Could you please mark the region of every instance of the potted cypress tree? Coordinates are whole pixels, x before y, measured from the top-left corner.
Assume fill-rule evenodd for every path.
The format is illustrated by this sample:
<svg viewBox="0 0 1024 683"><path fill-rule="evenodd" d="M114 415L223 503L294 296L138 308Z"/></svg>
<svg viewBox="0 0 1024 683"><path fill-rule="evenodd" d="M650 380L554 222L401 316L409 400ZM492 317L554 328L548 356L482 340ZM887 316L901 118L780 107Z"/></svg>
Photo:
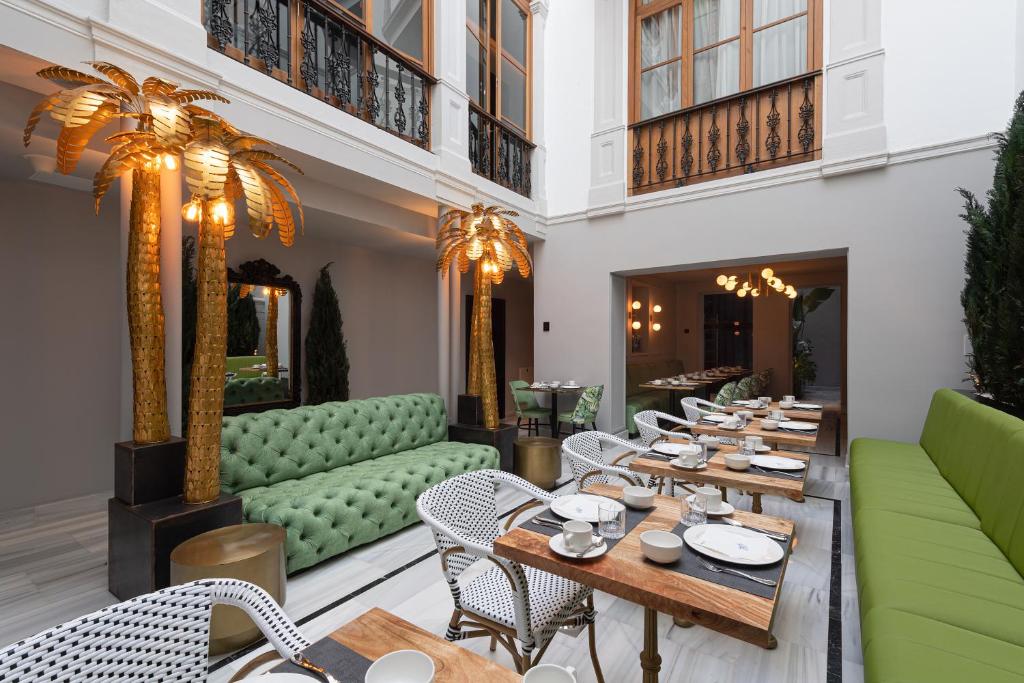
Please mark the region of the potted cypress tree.
<svg viewBox="0 0 1024 683"><path fill-rule="evenodd" d="M1013 115L1006 133L999 135L993 186L986 196L988 206L983 206L972 193L962 187L958 189L966 202L962 218L968 223L965 269L966 280L961 299L965 315L964 319L973 349L968 359L968 369L979 399L1012 414L1024 416L1024 92L1017 99Z"/></svg>
<svg viewBox="0 0 1024 683"><path fill-rule="evenodd" d="M332 284L329 269L331 262L322 267L313 295L311 318L305 343L306 357L307 404L319 404L331 401L345 401L349 399L349 365L345 340L342 330L343 323L336 294Z"/></svg>

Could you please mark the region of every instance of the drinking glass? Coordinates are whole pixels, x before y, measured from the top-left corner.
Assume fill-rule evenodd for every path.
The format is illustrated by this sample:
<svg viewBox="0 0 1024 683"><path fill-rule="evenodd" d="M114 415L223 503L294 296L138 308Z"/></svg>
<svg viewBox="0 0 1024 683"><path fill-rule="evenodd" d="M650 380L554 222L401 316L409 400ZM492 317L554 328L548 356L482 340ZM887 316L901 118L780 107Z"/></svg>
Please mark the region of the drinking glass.
<svg viewBox="0 0 1024 683"><path fill-rule="evenodd" d="M688 527L707 523L706 506L706 502L702 495L696 495L680 499L681 507L681 523Z"/></svg>
<svg viewBox="0 0 1024 683"><path fill-rule="evenodd" d="M781 421L783 416L783 410L773 410L769 412L769 418L776 421Z"/></svg>
<svg viewBox="0 0 1024 683"><path fill-rule="evenodd" d="M613 501L607 501L599 504L598 510L599 524L598 532L600 536L609 539L621 539L625 534L625 529L626 511L625 506L620 503Z"/></svg>
<svg viewBox="0 0 1024 683"><path fill-rule="evenodd" d="M770 396L758 396L758 401L764 408L768 408L770 405L772 400Z"/></svg>

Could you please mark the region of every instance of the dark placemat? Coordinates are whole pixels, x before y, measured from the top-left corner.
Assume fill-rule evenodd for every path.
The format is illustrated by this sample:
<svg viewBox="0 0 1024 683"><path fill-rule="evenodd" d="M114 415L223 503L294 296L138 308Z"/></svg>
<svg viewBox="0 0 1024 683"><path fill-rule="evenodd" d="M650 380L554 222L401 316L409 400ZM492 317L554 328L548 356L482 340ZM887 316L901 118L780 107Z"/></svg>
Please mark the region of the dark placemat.
<svg viewBox="0 0 1024 683"><path fill-rule="evenodd" d="M792 476L783 471L768 469L761 469L752 465L746 472L754 475L780 479L789 480L796 482L802 481L803 476L807 469L806 464L804 470L792 471L792 474L798 474L801 476Z"/></svg>
<svg viewBox="0 0 1024 683"><path fill-rule="evenodd" d="M784 557L779 561L771 565L759 567L752 567L736 565L705 557L690 548L684 541L682 557L673 564L652 563L649 559L645 561L666 569L769 599L775 596L776 587L766 585L724 572L713 572L703 568L698 562L698 557L718 566L729 567L760 578L770 579L779 582L786 560L789 555L792 538L785 542L775 541L786 550ZM680 523L672 531L681 538L687 527ZM707 524L725 524L722 520L709 519Z"/></svg>
<svg viewBox="0 0 1024 683"><path fill-rule="evenodd" d="M365 680L366 673L373 662L331 638L327 637L314 643L303 652L310 661L326 670L341 683L360 683ZM322 680L314 674L290 662L285 662L272 669L272 673L279 673L300 674L308 676L312 682Z"/></svg>
<svg viewBox="0 0 1024 683"><path fill-rule="evenodd" d="M649 516L657 508L653 507L641 510L632 508L621 501L616 501L623 504L626 509L625 535L627 535ZM537 524L532 518L521 526L549 537L553 537L559 534L562 530L543 524ZM556 514L548 506L541 509L537 516L563 521L568 521ZM609 552L621 539L604 539ZM593 523L595 533L597 533L598 525Z"/></svg>

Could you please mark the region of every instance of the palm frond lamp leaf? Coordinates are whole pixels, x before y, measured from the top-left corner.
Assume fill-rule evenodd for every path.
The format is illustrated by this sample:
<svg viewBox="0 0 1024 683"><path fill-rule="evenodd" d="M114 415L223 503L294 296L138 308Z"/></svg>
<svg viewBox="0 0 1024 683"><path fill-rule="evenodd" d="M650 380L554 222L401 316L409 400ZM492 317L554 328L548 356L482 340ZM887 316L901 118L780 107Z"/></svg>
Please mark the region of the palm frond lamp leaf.
<svg viewBox="0 0 1024 683"><path fill-rule="evenodd" d="M174 168L190 132L188 103L200 99L228 101L212 92L181 90L175 84L152 76L140 83L124 69L106 62L89 62L100 76L61 66L44 68L36 74L60 86L58 91L44 98L29 114L22 140L27 147L44 113L60 124L56 153L57 171L66 174L73 172L91 139L111 122L125 118L137 120L136 129L107 137L113 148L94 180L95 211L112 183L124 173L132 173L132 192L127 263L127 303L133 375L133 439L140 444L166 441L171 436L167 412L164 361L164 322L160 283L160 193L159 172L162 166Z"/></svg>
<svg viewBox="0 0 1024 683"><path fill-rule="evenodd" d="M185 482L185 502L196 504L215 500L219 494L220 443L227 347L227 279L225 241L235 233L235 200L244 200L250 232L258 238L266 238L276 226L281 244L291 247L295 234L295 220L285 195L293 200L298 210L300 227L304 221L301 204L291 183L267 162L281 162L301 173L300 169L272 151L258 148L270 145L266 141L240 132L225 120L208 112L194 114L191 120L191 136L184 150L185 180L193 196L181 211L185 220L199 223L197 266L197 324L195 357L191 374Z"/></svg>
<svg viewBox="0 0 1024 683"><path fill-rule="evenodd" d="M437 268L444 278L454 262L460 273L468 272L471 264L475 263L474 280L474 295L470 339L468 394L481 396L483 407L485 428L496 429L499 425L497 391L491 323L491 287L503 282L506 273L515 266L522 277L529 277L533 267L525 235L511 218L519 215L515 211L497 206L485 206L477 202L467 211L456 209L446 212L441 218L441 226L436 239L436 247L439 253Z"/></svg>

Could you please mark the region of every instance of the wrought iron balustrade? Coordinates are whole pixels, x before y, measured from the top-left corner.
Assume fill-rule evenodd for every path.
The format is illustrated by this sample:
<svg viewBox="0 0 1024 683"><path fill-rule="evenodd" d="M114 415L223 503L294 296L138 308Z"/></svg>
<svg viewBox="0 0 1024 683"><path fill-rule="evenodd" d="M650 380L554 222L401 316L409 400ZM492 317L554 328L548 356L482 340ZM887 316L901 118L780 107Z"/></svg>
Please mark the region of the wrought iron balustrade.
<svg viewBox="0 0 1024 683"><path fill-rule="evenodd" d="M370 34L326 0L205 0L204 18L210 47L264 72L338 108L425 149L430 149L430 88L437 81L419 65Z"/></svg>
<svg viewBox="0 0 1024 683"><path fill-rule="evenodd" d="M469 156L473 172L527 197L531 197L532 185L532 175L531 156L535 146L520 134L471 102L469 110Z"/></svg>
<svg viewBox="0 0 1024 683"><path fill-rule="evenodd" d="M633 124L630 128L631 160L629 167L630 192L636 194L763 170L820 158L821 146L820 106L821 96L821 74L815 72Z"/></svg>

